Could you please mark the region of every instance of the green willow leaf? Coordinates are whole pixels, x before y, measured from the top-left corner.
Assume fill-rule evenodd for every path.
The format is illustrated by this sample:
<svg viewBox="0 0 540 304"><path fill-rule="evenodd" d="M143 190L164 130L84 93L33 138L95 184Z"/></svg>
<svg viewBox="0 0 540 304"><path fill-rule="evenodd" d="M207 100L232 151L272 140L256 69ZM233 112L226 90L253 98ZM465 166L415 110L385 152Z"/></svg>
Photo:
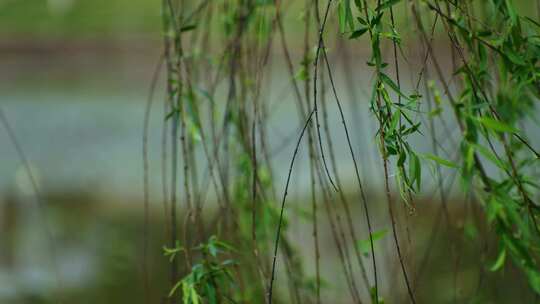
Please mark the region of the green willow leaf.
<svg viewBox="0 0 540 304"><path fill-rule="evenodd" d="M448 160L444 159L432 154L428 153L426 154L420 154L422 157L436 162L437 163L444 166L452 168L459 168L459 166L455 163Z"/></svg>
<svg viewBox="0 0 540 304"><path fill-rule="evenodd" d="M494 264L490 267L490 271L494 272L500 269L501 269L505 262L506 258L506 250L503 248L500 252L498 257Z"/></svg>
<svg viewBox="0 0 540 304"><path fill-rule="evenodd" d="M190 25L186 25L180 28L180 31L181 33L193 30L198 26L195 24L188 24Z"/></svg>
<svg viewBox="0 0 540 304"><path fill-rule="evenodd" d="M518 18L513 6L510 0L505 0L505 1L507 12L509 16L512 23L512 25L516 25L517 21Z"/></svg>
<svg viewBox="0 0 540 304"><path fill-rule="evenodd" d="M400 2L402 0L387 0L380 4L381 5L377 7L377 11L386 9L391 7L396 4Z"/></svg>
<svg viewBox="0 0 540 304"><path fill-rule="evenodd" d="M474 149L478 151L485 157L498 167L504 170L506 170L506 168L505 164L498 159L496 155L491 152L490 150L483 146L476 144L471 144L474 148Z"/></svg>
<svg viewBox="0 0 540 304"><path fill-rule="evenodd" d="M500 132L515 133L519 131L515 128L505 123L498 120L487 117L481 117L477 119L482 125L489 129Z"/></svg>
<svg viewBox="0 0 540 304"><path fill-rule="evenodd" d="M346 31L345 28L346 24L345 15L345 10L343 2L339 2L338 5L338 15L339 29L341 33L344 33Z"/></svg>
<svg viewBox="0 0 540 304"><path fill-rule="evenodd" d="M413 179L411 183L415 182L417 190L420 191L421 185L421 172L422 174L421 164L419 158L416 154L411 152L411 156L410 167L411 175Z"/></svg>
<svg viewBox="0 0 540 304"><path fill-rule="evenodd" d="M340 32L343 33L347 31L347 26L351 32L354 28L354 22L351 8L350 4L350 0L342 0L338 5L338 16Z"/></svg>
<svg viewBox="0 0 540 304"><path fill-rule="evenodd" d="M349 37L349 39L356 39L360 37L368 31L368 28L366 27L364 27L354 31Z"/></svg>
<svg viewBox="0 0 540 304"><path fill-rule="evenodd" d="M390 77L383 73L379 73L380 80L385 84L389 86L393 90L402 97L408 100L410 100L410 98L403 93L401 91L399 87Z"/></svg>
<svg viewBox="0 0 540 304"><path fill-rule="evenodd" d="M369 237L367 239L358 241L357 245L361 252L366 256L368 256L371 252L371 241ZM388 230L384 229L382 230L373 232L371 235L372 235L372 239L375 247L376 242L381 239L385 237L388 231Z"/></svg>

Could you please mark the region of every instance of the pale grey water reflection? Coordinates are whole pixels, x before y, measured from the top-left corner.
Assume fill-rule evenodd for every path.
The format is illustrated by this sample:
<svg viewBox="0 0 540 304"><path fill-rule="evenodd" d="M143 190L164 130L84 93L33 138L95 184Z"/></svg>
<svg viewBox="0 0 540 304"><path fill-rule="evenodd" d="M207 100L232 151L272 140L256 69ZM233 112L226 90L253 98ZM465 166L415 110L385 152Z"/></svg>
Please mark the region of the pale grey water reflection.
<svg viewBox="0 0 540 304"><path fill-rule="evenodd" d="M68 188L77 189L89 189L93 192L132 197L141 195L142 171L142 139L143 117L149 85L143 76L127 85L124 79L119 85L96 86L95 81L88 79L89 87L80 86L66 90L62 87L42 85L36 91L30 86L9 86L3 89L0 103L43 188L57 191ZM271 113L268 129L268 148L272 153L272 160L278 184L284 180L301 122L298 117L292 90L287 82L286 69L276 69L272 74L271 89L267 90ZM353 112L349 106L349 95L342 89L341 97L358 156L368 184L378 184L374 167L377 163L374 119L369 112L367 97L357 92L361 96L359 116L352 119ZM163 95L159 88L155 98L150 127L150 148L151 182L154 190L158 191L160 184L161 130L163 123ZM23 175L20 160L3 129L0 133L0 160L2 168L0 175L0 192L12 187L24 186L16 176ZM336 150L338 169L346 181L353 177L351 162L339 117L332 96L327 94L330 128ZM296 166L298 189L307 184L306 157L302 156ZM198 152L199 160L204 161L203 151L201 147ZM216 102L225 102L217 95Z"/></svg>

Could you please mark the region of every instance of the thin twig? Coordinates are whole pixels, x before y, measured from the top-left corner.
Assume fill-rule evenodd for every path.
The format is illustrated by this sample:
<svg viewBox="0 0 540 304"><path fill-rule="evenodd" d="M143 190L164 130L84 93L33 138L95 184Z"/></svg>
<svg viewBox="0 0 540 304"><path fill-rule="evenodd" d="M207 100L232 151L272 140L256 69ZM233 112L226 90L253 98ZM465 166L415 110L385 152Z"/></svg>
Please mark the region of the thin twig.
<svg viewBox="0 0 540 304"><path fill-rule="evenodd" d="M303 128L298 139L290 164L284 191L283 198L281 204L280 215L276 234L276 238L274 244L274 249L272 267L269 287L267 295L268 299L268 303L271 304L272 302L273 285L275 276L277 254L280 238L284 212L285 204L293 168L295 161L300 145L302 139L305 132L311 121L314 111L313 109L309 115Z"/></svg>

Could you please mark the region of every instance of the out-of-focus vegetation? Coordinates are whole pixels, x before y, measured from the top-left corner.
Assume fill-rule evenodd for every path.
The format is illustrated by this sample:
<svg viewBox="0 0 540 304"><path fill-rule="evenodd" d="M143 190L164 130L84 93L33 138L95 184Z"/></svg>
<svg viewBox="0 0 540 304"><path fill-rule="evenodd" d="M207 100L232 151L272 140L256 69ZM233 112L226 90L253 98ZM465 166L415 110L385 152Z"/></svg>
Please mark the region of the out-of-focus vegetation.
<svg viewBox="0 0 540 304"><path fill-rule="evenodd" d="M61 37L82 38L119 38L123 35L132 34L154 34L160 32L160 2L144 0L117 0L113 1L101 0L90 1L68 0L35 0L29 1L5 0L0 3L0 35L9 35L13 38L24 37L49 38Z"/></svg>
<svg viewBox="0 0 540 304"><path fill-rule="evenodd" d="M0 35L8 35L14 38L32 37L39 38L56 38L60 37L81 38L120 38L124 35L134 34L139 35L151 34L153 35L161 33L161 1L145 0L117 0L113 1L101 0L88 1L76 0L33 0L29 1L11 0L2 0L0 4ZM284 16L285 22L301 19L302 13L302 5L298 0L283 4L290 8ZM516 8L519 13L528 16L535 16L535 11L530 9L530 4L528 0L515 0ZM404 18L405 10L397 7L396 14L398 23L405 22ZM300 33L299 28L290 26L287 31L293 33ZM191 4L197 4L194 0Z"/></svg>

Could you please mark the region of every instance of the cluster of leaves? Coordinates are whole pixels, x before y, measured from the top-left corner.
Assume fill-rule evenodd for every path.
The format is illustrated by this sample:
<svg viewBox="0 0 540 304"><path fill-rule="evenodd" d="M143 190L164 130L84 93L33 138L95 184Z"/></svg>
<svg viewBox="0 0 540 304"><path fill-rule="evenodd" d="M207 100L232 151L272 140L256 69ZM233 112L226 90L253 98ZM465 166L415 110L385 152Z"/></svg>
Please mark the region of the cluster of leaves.
<svg viewBox="0 0 540 304"><path fill-rule="evenodd" d="M421 1L424 16L442 20L457 61L461 64L455 67L454 76L460 79L456 88L460 92L457 100L450 97L450 104L462 134L460 150L462 162L461 167L437 155L416 153L407 140L411 134L420 133L421 125L413 120L413 113L418 113L420 96L417 92L409 96L402 92L398 79L397 85L384 71L388 64L382 60L380 45L383 39L389 39L395 48L400 48L401 38L394 25L393 15L389 24L384 22L384 15L392 12L392 7L402 1L396 0L378 1L375 10L370 10L367 1L354 1L357 12L352 11L352 1L340 1L338 12L341 33L349 33L349 39L357 39L369 32L372 58L367 64L375 68L376 78L371 99L371 107L379 122L383 157L396 156L398 185L408 193L420 190L421 182L421 164L419 156L443 166L458 168L463 182L465 193L473 191L485 207L487 218L499 238L500 249L496 263L490 269L494 271L501 269L507 256L511 257L517 267L523 270L533 290L540 294L539 247L540 233L537 224L540 206L533 198L538 194L539 185L534 177L534 167L538 165L539 154L527 141L524 133L518 125L528 118L534 118L534 102L539 96L539 67L540 51L538 37L540 26L536 20L518 15L512 1L495 0L472 3L468 1ZM429 113L430 118L440 115L443 110L440 95L433 82L429 84L434 93L437 108ZM472 16L470 5L485 13L483 17ZM392 99L390 91L398 98ZM403 196L406 203L409 196Z"/></svg>
<svg viewBox="0 0 540 304"><path fill-rule="evenodd" d="M483 190L477 192L486 208L487 217L499 237L500 248L499 257L492 270L502 269L506 255L510 256L517 267L523 270L532 289L540 293L539 248L540 234L537 224L540 206L533 198L537 197L539 184L532 175L538 165L538 154L525 138L524 130L518 126L529 116L534 117L534 102L539 96L538 85L540 50L537 39L540 27L534 20L518 15L512 1L493 0L482 2L483 9L489 12L483 23L470 22L470 17L461 10L455 10L451 16L441 13L435 5L428 3L428 7L445 19L454 47L463 49L468 55L459 54L461 65L455 73L460 76L463 85L458 101L454 106L459 119L464 126L461 148L463 161L461 173L466 185L476 177L480 178ZM483 162L487 162L499 175L498 179L494 174L487 175Z"/></svg>
<svg viewBox="0 0 540 304"><path fill-rule="evenodd" d="M230 268L236 264L235 260L228 259L222 260L221 257L235 250L232 246L222 241L218 240L216 236L211 236L208 241L193 248L194 251L199 251L201 257L200 261L192 266L191 271L172 288L169 293L169 297L173 297L180 296L183 304L196 304L203 303L201 299L206 299L206 303L220 303L220 297L226 297L227 290L234 287L234 279ZM174 248L170 248L164 247L164 255L169 257L171 261L178 258L178 254L186 250L182 247L178 245Z"/></svg>
<svg viewBox="0 0 540 304"><path fill-rule="evenodd" d="M393 44L396 57L401 49L401 37L393 21L392 7L401 1L389 0L379 2L375 9L371 9L366 1L354 1L357 12L355 17L350 1L341 1L338 12L341 32L350 32L349 39L358 39L368 32L371 44L371 58L367 64L375 69L375 82L373 86L370 103L372 111L379 122L379 128L378 133L381 137L381 150L385 159L396 158L397 173L396 175L397 183L400 187L400 193L405 202L409 202L411 193L419 191L421 186L421 164L419 155L408 142L408 137L420 132L421 123L416 120L421 96L416 92L412 94L405 94L402 90L399 80L398 69L396 71L397 82L391 78L386 70L389 65L383 58L381 50L382 41L387 40ZM385 16L391 16L391 22L385 22Z"/></svg>

